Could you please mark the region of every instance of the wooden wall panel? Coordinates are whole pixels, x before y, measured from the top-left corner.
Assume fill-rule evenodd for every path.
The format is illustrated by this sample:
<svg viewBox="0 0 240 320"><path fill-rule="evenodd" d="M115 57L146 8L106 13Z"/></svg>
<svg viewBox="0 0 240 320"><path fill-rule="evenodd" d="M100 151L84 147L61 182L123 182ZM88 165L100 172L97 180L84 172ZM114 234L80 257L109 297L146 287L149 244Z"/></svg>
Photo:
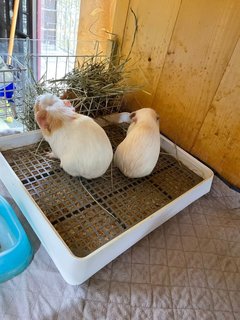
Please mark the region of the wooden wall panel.
<svg viewBox="0 0 240 320"><path fill-rule="evenodd" d="M111 32L112 28L114 12L116 4L116 0L81 0L80 11L79 23L78 34L78 43L76 53L78 55L93 54L95 49L94 45L94 41L98 40L100 43L99 47L99 51L106 52L108 44L107 41L112 36L107 32Z"/></svg>
<svg viewBox="0 0 240 320"><path fill-rule="evenodd" d="M113 41L118 40L118 48L121 42L122 44L130 0L81 0L78 33L78 40L76 52L78 56L96 54L96 41L98 41L98 53L102 53L112 55Z"/></svg>
<svg viewBox="0 0 240 320"><path fill-rule="evenodd" d="M136 35L136 39L128 65L132 72L132 79L130 82L138 85L144 89L133 96L129 96L127 103L133 107L151 106L153 99L164 62L166 53L169 45L179 9L181 0L157 0L153 1L137 0L131 0L129 6L128 14L121 52L122 56L127 56L131 47L135 28L135 21L130 9L131 7L138 19L138 31ZM121 16L116 15L116 20L121 19Z"/></svg>
<svg viewBox="0 0 240 320"><path fill-rule="evenodd" d="M128 12L129 10L130 0L115 0L115 4L112 6L111 19L111 26L110 30L113 34L117 36L118 41L120 49L121 51L121 47L123 43L123 36L124 36L127 19Z"/></svg>
<svg viewBox="0 0 240 320"><path fill-rule="evenodd" d="M191 152L196 155L207 163L214 166L217 171L229 181L240 187L240 40L239 40L228 67L227 68L216 94L210 107L202 127Z"/></svg>
<svg viewBox="0 0 240 320"><path fill-rule="evenodd" d="M230 59L235 46L240 35L240 1L234 0L183 0L181 6L171 42L169 47L160 81L156 90L156 95L152 106L159 110L161 118L163 132L180 145L187 150L191 149L198 134L213 98Z"/></svg>

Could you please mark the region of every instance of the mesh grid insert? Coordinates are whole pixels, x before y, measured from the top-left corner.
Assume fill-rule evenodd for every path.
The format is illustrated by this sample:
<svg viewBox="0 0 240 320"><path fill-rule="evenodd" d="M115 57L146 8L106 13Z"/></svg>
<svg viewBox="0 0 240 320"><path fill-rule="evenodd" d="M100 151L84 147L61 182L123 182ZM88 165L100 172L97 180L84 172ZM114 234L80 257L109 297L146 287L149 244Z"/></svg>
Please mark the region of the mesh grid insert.
<svg viewBox="0 0 240 320"><path fill-rule="evenodd" d="M198 184L202 179L170 155L161 154L153 173L147 177L139 179L129 179L123 176L117 168L109 169L104 176L97 179L90 180L74 178L65 173L59 166L59 160L48 159L47 153L50 149L47 143L43 142L36 155L36 144L3 152L4 156L25 187L63 239L73 253L77 256L82 257L87 255L122 233ZM105 128L114 148L123 140L125 133L122 127L110 125ZM94 199L87 193L82 184L90 192ZM115 218L108 214L103 208L108 210ZM102 208L96 203L100 202ZM111 181L111 174L114 179Z"/></svg>

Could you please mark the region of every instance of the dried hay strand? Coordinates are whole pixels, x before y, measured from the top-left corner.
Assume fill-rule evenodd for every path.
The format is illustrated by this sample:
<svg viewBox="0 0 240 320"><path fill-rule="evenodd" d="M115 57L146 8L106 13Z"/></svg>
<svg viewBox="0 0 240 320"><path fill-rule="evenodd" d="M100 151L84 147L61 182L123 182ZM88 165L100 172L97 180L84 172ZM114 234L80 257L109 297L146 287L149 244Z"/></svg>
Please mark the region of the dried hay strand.
<svg viewBox="0 0 240 320"><path fill-rule="evenodd" d="M116 65L111 63L108 57L98 62L97 57L92 57L79 65L61 79L52 80L50 83L62 88L66 88L61 98L70 100L75 108L76 112L81 113L95 117L120 111L121 101L123 94L131 92L136 88L128 85L127 82L129 72L125 71L126 60Z"/></svg>

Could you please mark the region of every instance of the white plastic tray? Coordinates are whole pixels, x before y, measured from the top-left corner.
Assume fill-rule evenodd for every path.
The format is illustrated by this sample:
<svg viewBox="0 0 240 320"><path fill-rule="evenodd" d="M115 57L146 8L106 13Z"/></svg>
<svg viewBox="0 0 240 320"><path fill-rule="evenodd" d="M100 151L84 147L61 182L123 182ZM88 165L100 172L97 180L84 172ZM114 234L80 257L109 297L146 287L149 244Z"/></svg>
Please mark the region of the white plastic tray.
<svg viewBox="0 0 240 320"><path fill-rule="evenodd" d="M0 178L3 182L17 204L44 246L65 280L70 284L75 285L80 284L141 239L190 204L208 192L211 187L213 176L213 172L207 167L180 148L175 146L172 142L163 136L161 136L161 147L174 156L177 154L178 159L186 166L203 178L203 181L182 195L134 226L85 257L81 258L74 256L42 211L30 195L9 165L2 154L0 152ZM32 132L9 136L0 138L0 151L2 151L32 144L38 142L42 137L41 132L37 130Z"/></svg>

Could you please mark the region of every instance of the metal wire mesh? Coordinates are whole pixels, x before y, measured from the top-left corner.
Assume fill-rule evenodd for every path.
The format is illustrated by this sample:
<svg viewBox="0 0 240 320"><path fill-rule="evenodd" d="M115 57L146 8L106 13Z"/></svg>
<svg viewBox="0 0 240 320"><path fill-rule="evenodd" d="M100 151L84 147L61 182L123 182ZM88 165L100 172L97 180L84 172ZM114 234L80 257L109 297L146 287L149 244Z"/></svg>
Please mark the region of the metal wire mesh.
<svg viewBox="0 0 240 320"><path fill-rule="evenodd" d="M89 180L71 177L59 168L59 161L50 159L45 155L49 150L47 143L43 143L35 155L36 145L27 146L23 148L14 149L3 153L6 159L21 181L70 249L77 256L82 257L87 255L122 233L172 201L199 183L202 179L170 155L166 154L161 154L153 173L147 177L139 179L129 179L122 175L117 168L109 169L104 176L97 179ZM124 137L124 131L120 126L111 126L105 127L114 149ZM113 217L100 207L99 204L115 217ZM96 201L90 196L89 191Z"/></svg>
<svg viewBox="0 0 240 320"><path fill-rule="evenodd" d="M89 41L79 42L77 54L73 55L68 52L57 50L53 51L38 40L24 40L15 39L15 46L18 50L14 51L11 68L6 72L10 72L12 76L11 87L5 76L8 73L0 71L0 118L6 119L9 115L18 119L18 125L23 124L24 130L30 131L36 129L37 126L34 120L33 107L36 96L47 91L61 96L68 88L62 83L56 82L54 86L54 81L62 78L76 67L80 66L85 62L91 60L93 64L102 61L106 61L106 69L110 64L112 55L116 50L116 41L112 40L104 41ZM118 93L114 94L106 94L108 93L97 96L89 96L83 95L78 104L76 112L96 118L95 117L120 111L122 100L122 94ZM0 54L6 62L7 58L6 54L7 50L8 39L0 39ZM3 79L1 82L1 73Z"/></svg>
<svg viewBox="0 0 240 320"><path fill-rule="evenodd" d="M17 110L23 105L24 93L24 87L26 76L26 68L15 58L11 58L11 64L8 64L8 55L5 54L0 57L3 62L1 66L0 73L0 118L6 118L10 116L16 118L17 116Z"/></svg>
<svg viewBox="0 0 240 320"><path fill-rule="evenodd" d="M29 55L26 59L26 64L28 67L28 80L25 87L24 103L18 107L18 114L24 125L25 130L30 131L38 128L34 118L33 105L37 96L47 91L55 94L59 96L65 95L68 88L65 82L60 82L55 80L60 79L70 72L76 65L80 65L87 61L91 60L93 63L97 63L103 60L110 61L105 54L98 54L98 47L96 44L95 53L88 55L67 55L69 56L63 55L56 56L48 55ZM72 103L76 108L76 112L95 118L101 116L120 111L122 100L122 94L117 93L112 95L90 96L82 95L78 100L77 104ZM39 77L41 80L37 85L33 80L31 69L34 65L36 70L39 65Z"/></svg>

